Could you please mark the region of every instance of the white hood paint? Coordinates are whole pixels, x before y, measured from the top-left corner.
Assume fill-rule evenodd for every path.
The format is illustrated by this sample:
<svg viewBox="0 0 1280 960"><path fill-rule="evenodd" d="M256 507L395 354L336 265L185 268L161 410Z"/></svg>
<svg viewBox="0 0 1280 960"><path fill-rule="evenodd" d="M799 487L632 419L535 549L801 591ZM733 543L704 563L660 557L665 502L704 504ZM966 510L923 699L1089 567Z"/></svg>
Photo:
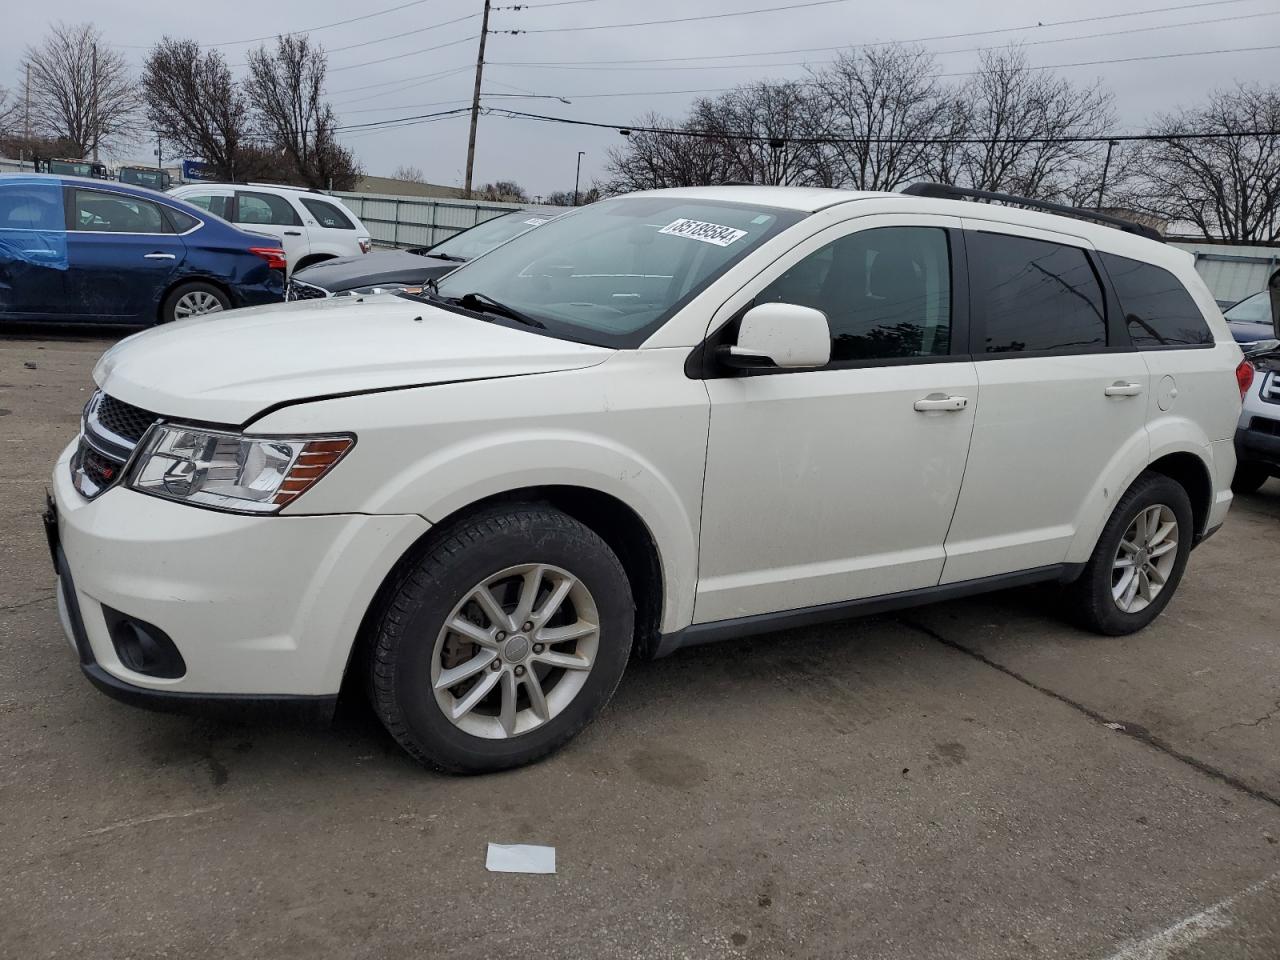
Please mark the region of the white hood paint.
<svg viewBox="0 0 1280 960"><path fill-rule="evenodd" d="M561 340L462 315L388 294L379 296L272 305L194 318L145 331L121 341L103 355L94 369L94 379L110 396L165 416L242 425L269 406L309 398L422 385L580 369L605 361L613 350Z"/></svg>

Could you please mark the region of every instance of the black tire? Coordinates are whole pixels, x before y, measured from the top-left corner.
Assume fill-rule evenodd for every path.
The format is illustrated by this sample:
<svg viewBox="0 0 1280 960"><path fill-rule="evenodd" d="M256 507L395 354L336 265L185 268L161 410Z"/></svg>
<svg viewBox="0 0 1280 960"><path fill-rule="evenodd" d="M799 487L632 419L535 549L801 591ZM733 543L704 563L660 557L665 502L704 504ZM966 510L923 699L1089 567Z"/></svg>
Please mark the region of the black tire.
<svg viewBox="0 0 1280 960"><path fill-rule="evenodd" d="M370 687L374 710L390 733L411 756L429 767L457 773L484 773L524 765L548 755L569 741L601 711L619 684L630 654L634 630L634 605L629 582L619 560L603 540L584 524L548 506L513 504L464 518L430 539L383 592L374 613L369 659ZM448 616L474 586L506 568L525 563L551 564L571 573L589 590L599 616L599 640L592 666L581 689L558 713L531 730L503 739L491 739L464 731L447 718L432 689L431 672L437 638Z"/></svg>
<svg viewBox="0 0 1280 960"><path fill-rule="evenodd" d="M201 294L210 295L217 300L222 311L232 309L231 301L225 292L213 285L205 282L191 281L179 285L170 292L163 302L160 313L160 323L168 323L178 319L177 314L178 305L188 294Z"/></svg>
<svg viewBox="0 0 1280 960"><path fill-rule="evenodd" d="M1068 588L1067 597L1070 612L1081 625L1100 634L1116 636L1133 633L1145 627L1159 615L1170 601L1182 577L1191 548L1194 531L1193 512L1188 494L1180 484L1165 475L1145 471L1123 495L1104 528L1093 553L1080 577ZM1113 565L1122 538L1140 511L1158 504L1171 508L1178 525L1176 559L1163 588L1143 610L1132 613L1122 611L1112 593Z"/></svg>
<svg viewBox="0 0 1280 960"><path fill-rule="evenodd" d="M1266 482L1270 478L1271 474L1267 468L1255 463L1238 463L1231 485L1233 492L1243 494L1251 494L1258 491Z"/></svg>

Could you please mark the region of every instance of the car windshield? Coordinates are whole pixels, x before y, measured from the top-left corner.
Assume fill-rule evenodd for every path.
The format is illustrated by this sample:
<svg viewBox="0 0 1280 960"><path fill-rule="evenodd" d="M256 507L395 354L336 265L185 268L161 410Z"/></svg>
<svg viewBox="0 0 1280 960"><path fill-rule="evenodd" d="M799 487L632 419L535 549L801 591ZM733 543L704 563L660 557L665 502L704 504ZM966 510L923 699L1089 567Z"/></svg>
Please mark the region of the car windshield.
<svg viewBox="0 0 1280 960"><path fill-rule="evenodd" d="M1269 291L1262 291L1241 301L1225 311L1224 316L1230 321L1265 324L1270 325L1272 321L1271 315L1270 296Z"/></svg>
<svg viewBox="0 0 1280 960"><path fill-rule="evenodd" d="M429 255L443 255L464 260L471 260L484 254L503 243L549 221L553 215L522 211L491 219L447 239L425 251Z"/></svg>
<svg viewBox="0 0 1280 960"><path fill-rule="evenodd" d="M460 268L438 283L439 295L454 300L478 292L538 322L550 335L603 346L636 347L677 310L760 242L802 219L804 212L674 196L640 196L602 201L555 220Z"/></svg>

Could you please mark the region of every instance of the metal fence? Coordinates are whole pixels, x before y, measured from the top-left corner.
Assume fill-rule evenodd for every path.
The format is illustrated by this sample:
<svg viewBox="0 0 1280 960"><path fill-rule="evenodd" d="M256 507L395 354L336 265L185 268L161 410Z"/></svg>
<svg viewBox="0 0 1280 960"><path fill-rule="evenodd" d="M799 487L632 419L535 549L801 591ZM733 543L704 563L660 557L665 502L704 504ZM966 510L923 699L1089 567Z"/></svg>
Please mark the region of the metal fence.
<svg viewBox="0 0 1280 960"><path fill-rule="evenodd" d="M523 209L528 205L516 203L503 203L345 192L334 192L364 223L376 244L399 247L430 246L477 224L512 211Z"/></svg>

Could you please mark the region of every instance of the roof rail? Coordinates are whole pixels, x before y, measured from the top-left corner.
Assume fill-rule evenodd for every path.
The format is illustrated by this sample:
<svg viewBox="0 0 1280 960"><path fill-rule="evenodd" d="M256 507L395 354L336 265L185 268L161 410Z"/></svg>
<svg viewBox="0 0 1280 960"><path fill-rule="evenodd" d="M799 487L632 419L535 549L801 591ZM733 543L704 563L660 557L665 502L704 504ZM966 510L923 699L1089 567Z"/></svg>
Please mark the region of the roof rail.
<svg viewBox="0 0 1280 960"><path fill-rule="evenodd" d="M900 191L908 195L944 199L997 201L1092 221L1108 225L1129 233L1164 243L1162 235L1153 228L1128 220L1088 209L1069 206L1010 194L958 187L950 185L927 182L917 182Z"/></svg>

